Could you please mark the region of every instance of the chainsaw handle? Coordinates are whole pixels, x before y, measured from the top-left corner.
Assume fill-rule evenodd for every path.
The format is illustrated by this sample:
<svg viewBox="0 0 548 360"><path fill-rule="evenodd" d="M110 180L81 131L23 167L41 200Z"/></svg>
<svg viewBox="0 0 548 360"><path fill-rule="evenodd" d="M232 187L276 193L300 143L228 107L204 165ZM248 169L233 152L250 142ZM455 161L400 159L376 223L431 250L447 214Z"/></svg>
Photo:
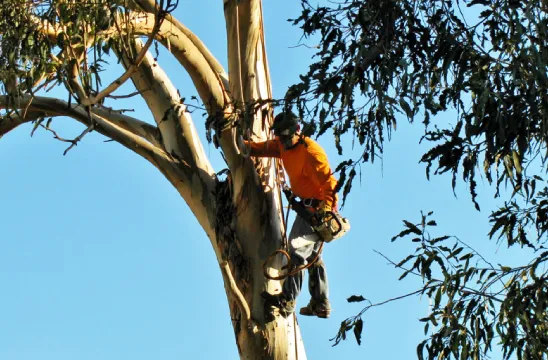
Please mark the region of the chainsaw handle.
<svg viewBox="0 0 548 360"><path fill-rule="evenodd" d="M331 211L325 211L324 219L326 216L327 215L332 217L329 220L330 222L334 220L338 226L338 230L332 233L334 237L335 236L337 235L342 231L343 227L343 226L339 217L337 216L336 216L335 212Z"/></svg>

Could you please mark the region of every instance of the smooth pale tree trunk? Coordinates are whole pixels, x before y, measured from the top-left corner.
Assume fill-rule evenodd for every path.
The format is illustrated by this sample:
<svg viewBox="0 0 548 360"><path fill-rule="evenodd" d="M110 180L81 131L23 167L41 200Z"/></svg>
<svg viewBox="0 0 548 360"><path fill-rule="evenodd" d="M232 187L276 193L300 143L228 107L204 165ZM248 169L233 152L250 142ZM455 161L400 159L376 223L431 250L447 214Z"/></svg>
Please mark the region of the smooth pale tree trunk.
<svg viewBox="0 0 548 360"><path fill-rule="evenodd" d="M155 31L155 2L151 0L136 0L120 3L132 11L115 28L104 30L104 37L132 35L134 40L117 53L128 75L153 115L156 126L109 110L86 95L78 79L78 58L69 59L74 65L66 82L68 90L79 102L71 105L59 99L15 93L0 96L0 109L21 109L6 120L0 121L0 137L21 124L47 117L69 117L123 145L151 163L168 179L191 209L211 242L223 278L238 350L242 359L307 359L296 318L275 316L275 321L264 323L263 302L259 294L266 289L273 294L281 290L281 282L268 280L263 276L263 262L281 245L284 228L279 188L280 164L274 159L253 159L244 157L236 144L237 137L247 134L255 141L267 139L269 126L274 115L270 104L257 102L273 98L265 47L262 7L261 0L223 0L227 33L228 74L205 46L191 31L169 14ZM170 79L144 45L138 36L152 36L166 47L189 74L208 112L215 143L221 148L228 167L227 177L218 178L205 153L192 119ZM63 28L37 20L42 32L55 42ZM275 259L268 270L273 275L277 275L282 265L281 259ZM141 62L135 64L135 54L145 54ZM121 84L112 83L113 89Z"/></svg>

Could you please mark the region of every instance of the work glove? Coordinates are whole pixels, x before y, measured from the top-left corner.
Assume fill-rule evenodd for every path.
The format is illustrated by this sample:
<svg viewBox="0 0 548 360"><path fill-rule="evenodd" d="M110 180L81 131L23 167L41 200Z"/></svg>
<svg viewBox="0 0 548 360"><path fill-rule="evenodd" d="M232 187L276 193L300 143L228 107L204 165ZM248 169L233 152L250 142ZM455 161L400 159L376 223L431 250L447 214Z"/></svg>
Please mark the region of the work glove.
<svg viewBox="0 0 548 360"><path fill-rule="evenodd" d="M325 220L326 216L329 216L332 209L331 205L328 205L326 201L324 200L320 202L320 203L317 210L317 216L319 221L322 222Z"/></svg>
<svg viewBox="0 0 548 360"><path fill-rule="evenodd" d="M321 200L319 207L320 211L325 212L323 213L332 211L332 209L331 205L328 205L324 199L322 202Z"/></svg>

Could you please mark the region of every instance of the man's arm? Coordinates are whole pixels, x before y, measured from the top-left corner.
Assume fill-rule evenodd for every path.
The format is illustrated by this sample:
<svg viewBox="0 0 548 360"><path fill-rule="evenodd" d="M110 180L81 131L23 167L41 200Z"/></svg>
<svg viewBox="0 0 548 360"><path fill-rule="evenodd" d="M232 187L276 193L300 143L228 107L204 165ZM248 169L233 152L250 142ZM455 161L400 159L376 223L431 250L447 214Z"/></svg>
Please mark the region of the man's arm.
<svg viewBox="0 0 548 360"><path fill-rule="evenodd" d="M255 142L244 140L244 145L250 149L250 156L259 157L273 157L280 158L280 145L277 139L269 140L262 142Z"/></svg>

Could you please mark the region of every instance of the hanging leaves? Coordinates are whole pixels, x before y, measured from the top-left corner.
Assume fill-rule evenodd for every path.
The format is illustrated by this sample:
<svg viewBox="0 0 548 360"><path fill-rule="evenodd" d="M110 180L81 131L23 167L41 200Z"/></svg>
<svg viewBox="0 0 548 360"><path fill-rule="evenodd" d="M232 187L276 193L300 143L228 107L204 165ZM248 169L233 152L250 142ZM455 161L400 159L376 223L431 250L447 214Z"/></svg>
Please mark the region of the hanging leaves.
<svg viewBox="0 0 548 360"><path fill-rule="evenodd" d="M432 213L422 214L420 223L404 221L404 230L394 237L409 241L415 245L416 235L420 234L420 239L414 253L397 262L390 262L402 272L400 280L410 276L418 277L422 282L422 287L405 295L366 306L357 316L344 320L339 331L348 331L353 329L357 343L361 343L362 320L366 311L393 301L399 301L413 295L421 295L429 300L429 314L418 321L425 323L424 330L425 340L417 345L417 359L451 359L466 360L489 359L491 350L498 344L505 360L516 354L518 359L544 359L548 342L548 315L545 310L548 305L548 275L544 269L548 262L548 251L541 252L535 260L524 266L513 267L505 265L495 266L459 239L446 235L434 237L431 232L437 225ZM335 339L335 345L346 338L340 332ZM501 211L497 216L501 217L505 212Z"/></svg>
<svg viewBox="0 0 548 360"><path fill-rule="evenodd" d="M502 162L505 167L496 180L497 187L508 180L516 192L520 191L527 176L528 164L548 140L544 125L548 120L548 96L548 78L546 71L548 16L546 6L541 2L494 1L434 2L427 0L398 1L394 0L347 1L327 6L312 6L310 2L302 0L303 12L299 17L291 21L302 29L305 36L319 36L321 40L313 63L286 95L286 101L295 103L302 113L314 117L319 114L320 126L318 136L332 128L339 154L344 150L339 138L351 130L365 152L360 161L375 161L375 155L382 154L384 143L396 128L397 114L403 114L411 123L420 113L426 128L423 140L433 144L420 160L427 165L427 176L433 169L435 174L452 173L452 186L457 187L457 172L462 171L464 181L469 183L469 190L474 205L478 211L476 169L481 166L488 182L492 182L491 170ZM536 159L545 166L546 157Z"/></svg>

